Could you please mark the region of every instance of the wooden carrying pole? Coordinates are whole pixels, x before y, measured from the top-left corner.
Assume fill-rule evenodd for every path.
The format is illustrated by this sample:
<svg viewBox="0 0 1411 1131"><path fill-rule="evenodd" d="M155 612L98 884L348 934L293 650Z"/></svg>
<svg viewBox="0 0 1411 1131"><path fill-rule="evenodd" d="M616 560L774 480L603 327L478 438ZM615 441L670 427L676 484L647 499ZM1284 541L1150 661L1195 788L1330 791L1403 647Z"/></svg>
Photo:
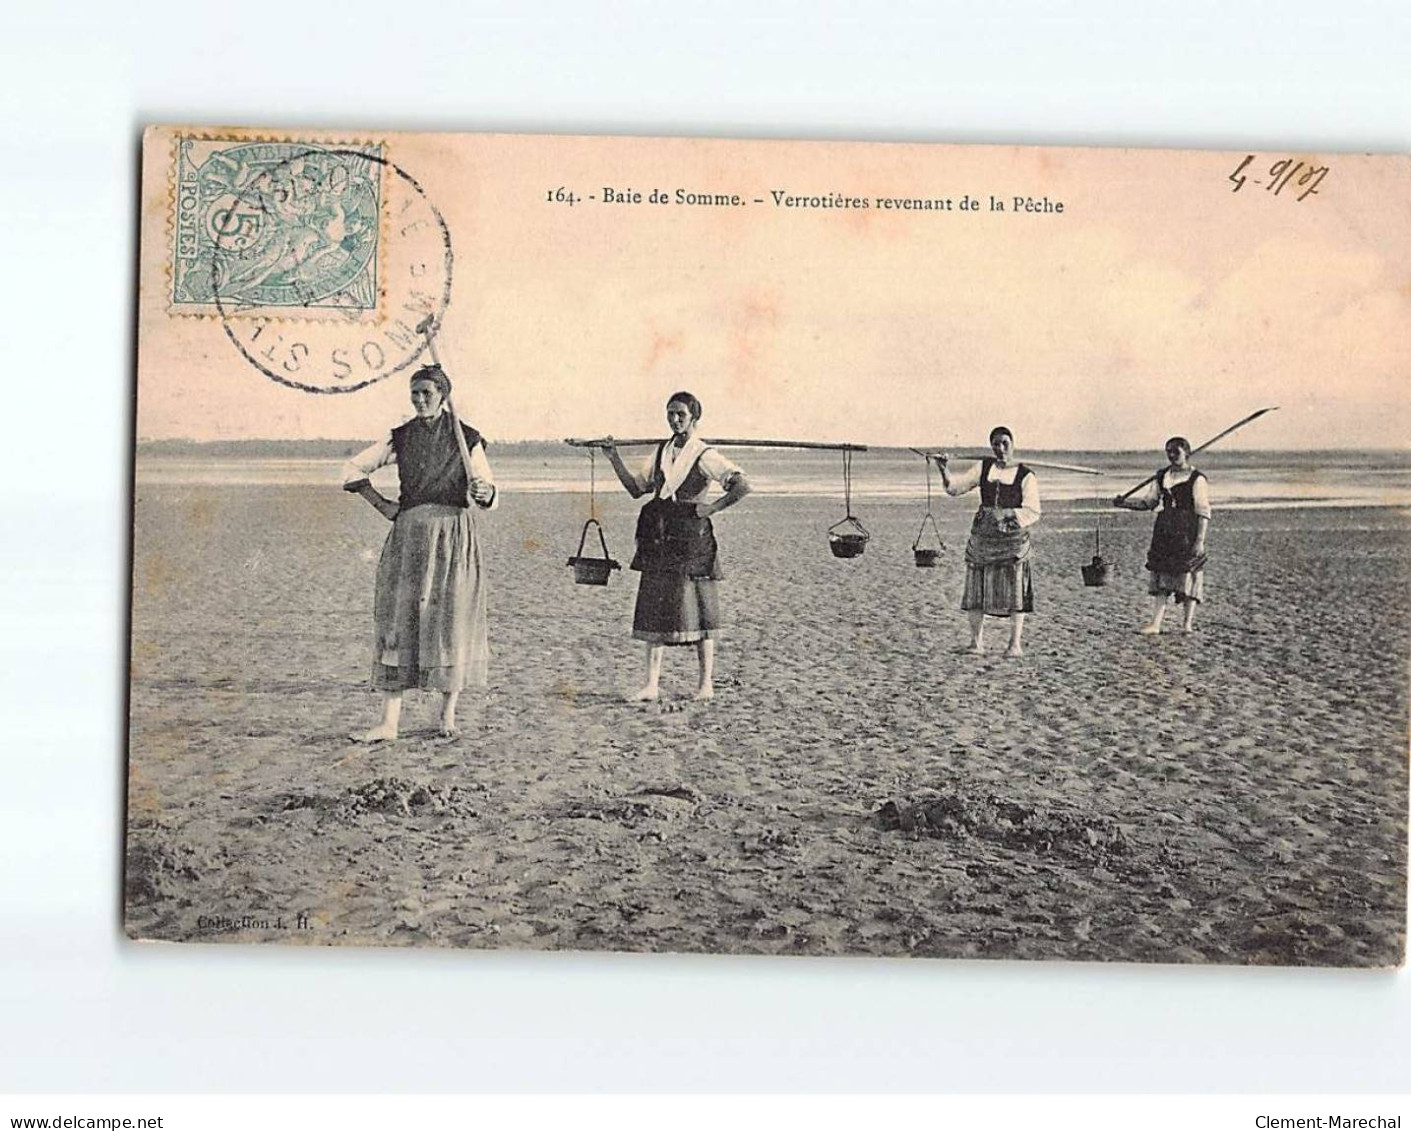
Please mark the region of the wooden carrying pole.
<svg viewBox="0 0 1411 1131"><path fill-rule="evenodd" d="M471 483L474 477L472 472L470 451L463 430L451 399L447 396L446 407L452 422L459 452L467 480L467 493L469 497L471 487ZM474 502L473 497L470 501Z"/></svg>
<svg viewBox="0 0 1411 1131"><path fill-rule="evenodd" d="M469 503L474 501L470 494L470 486L473 478L469 448L451 397L448 394L445 399L445 407L450 417L459 453L467 481L467 494ZM433 315L429 315L417 325L417 331L425 336L427 349L430 354L433 364L440 368L440 363L434 340L435 323Z"/></svg>
<svg viewBox="0 0 1411 1131"><path fill-rule="evenodd" d="M1276 405L1258 410L1191 450L1190 455L1194 455L1208 448L1221 439L1229 435L1267 413L1278 410ZM1152 474L1119 497L1118 501L1125 500L1154 481L1159 473Z"/></svg>
<svg viewBox="0 0 1411 1131"><path fill-rule="evenodd" d="M1030 467L1065 471L1096 476L1105 474L1102 470L1076 465L1045 461L1030 460L1026 458L1019 461ZM941 454L946 454L939 450L911 448L909 450L929 461ZM969 462L977 462L989 456L976 456L964 453L950 453L952 457Z"/></svg>
<svg viewBox="0 0 1411 1131"><path fill-rule="evenodd" d="M709 438L702 441L708 445L742 447L807 449L837 451L867 451L867 446L843 443L754 439ZM665 438L639 438L617 439L597 438L593 439L567 438L564 442L574 447L603 448L610 446L625 447L655 446L664 442Z"/></svg>

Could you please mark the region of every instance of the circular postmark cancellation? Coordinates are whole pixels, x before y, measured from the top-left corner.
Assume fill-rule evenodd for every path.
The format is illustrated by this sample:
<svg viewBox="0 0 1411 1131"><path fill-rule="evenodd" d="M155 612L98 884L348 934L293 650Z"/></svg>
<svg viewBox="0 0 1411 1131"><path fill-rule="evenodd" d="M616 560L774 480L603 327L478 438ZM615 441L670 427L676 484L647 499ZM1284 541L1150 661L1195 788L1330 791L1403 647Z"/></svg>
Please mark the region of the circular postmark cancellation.
<svg viewBox="0 0 1411 1131"><path fill-rule="evenodd" d="M174 310L217 315L228 339L251 366L278 383L307 392L340 393L356 391L415 364L438 329L450 299L453 258L449 228L417 180L383 156L382 145L338 145L289 141L217 141L181 138L178 151L173 282Z"/></svg>

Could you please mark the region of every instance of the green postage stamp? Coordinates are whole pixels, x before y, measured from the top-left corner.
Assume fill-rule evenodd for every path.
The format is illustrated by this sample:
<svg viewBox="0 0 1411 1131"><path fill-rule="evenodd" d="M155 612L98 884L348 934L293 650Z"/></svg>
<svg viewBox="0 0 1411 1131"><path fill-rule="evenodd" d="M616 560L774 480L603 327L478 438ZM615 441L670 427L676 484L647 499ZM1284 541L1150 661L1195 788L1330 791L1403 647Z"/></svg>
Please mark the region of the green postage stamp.
<svg viewBox="0 0 1411 1131"><path fill-rule="evenodd" d="M177 139L173 213L172 302L175 313L216 314L258 309L287 317L301 310L314 312L341 311L352 316L377 310L379 298L379 244L383 163L380 145L322 145L299 141L238 141L181 134Z"/></svg>

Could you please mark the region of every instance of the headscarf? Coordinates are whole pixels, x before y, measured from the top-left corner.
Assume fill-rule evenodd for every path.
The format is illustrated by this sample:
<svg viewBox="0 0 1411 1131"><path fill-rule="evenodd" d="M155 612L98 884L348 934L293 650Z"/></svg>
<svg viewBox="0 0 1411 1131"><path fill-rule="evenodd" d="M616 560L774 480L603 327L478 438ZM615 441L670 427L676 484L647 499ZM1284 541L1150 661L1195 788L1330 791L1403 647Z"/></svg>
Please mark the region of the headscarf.
<svg viewBox="0 0 1411 1131"><path fill-rule="evenodd" d="M418 381L426 381L435 384L439 390L443 399L449 397L452 387L451 381L439 365L426 365L412 374L409 384L413 384Z"/></svg>

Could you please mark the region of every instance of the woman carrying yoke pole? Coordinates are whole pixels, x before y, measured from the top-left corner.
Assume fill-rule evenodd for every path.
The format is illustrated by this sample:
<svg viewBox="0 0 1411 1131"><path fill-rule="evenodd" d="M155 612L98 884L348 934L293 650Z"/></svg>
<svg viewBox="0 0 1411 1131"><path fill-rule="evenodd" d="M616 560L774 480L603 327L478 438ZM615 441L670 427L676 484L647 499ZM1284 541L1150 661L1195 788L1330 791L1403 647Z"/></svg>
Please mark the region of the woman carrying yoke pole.
<svg viewBox="0 0 1411 1131"><path fill-rule="evenodd" d="M960 476L950 475L947 454L934 456L944 488L949 496L959 496L979 488L982 502L976 513L965 552L966 578L961 607L968 615L971 637L970 652L982 654L985 616L1010 619L1010 640L1005 656L1021 657L1025 616L1034 610L1029 529L1042 517L1038 481L1032 469L1014 460L1014 437L1006 426L992 429L989 440L994 457L986 457Z"/></svg>
<svg viewBox="0 0 1411 1131"><path fill-rule="evenodd" d="M412 374L409 394L417 416L344 464L344 490L361 495L392 523L378 563L375 593L372 683L383 695L383 716L376 728L350 736L356 741L375 742L397 738L404 691L411 689L438 691L442 696L440 734L448 738L459 735L455 718L458 697L465 686L485 686L488 666L487 604L480 542L472 512L496 509L499 500L481 434L457 418L449 400L451 382L438 365L429 365ZM369 482L372 472L391 463L398 466L401 494L396 502L382 496Z"/></svg>
<svg viewBox="0 0 1411 1131"><path fill-rule="evenodd" d="M1196 607L1203 599L1203 578L1206 561L1206 536L1212 512L1206 476L1190 464L1191 444L1183 436L1169 438L1164 447L1168 465L1157 472L1141 494L1130 493L1113 498L1113 506L1134 510L1158 510L1146 565L1150 573L1149 592L1153 599L1151 620L1139 630L1144 635L1160 634L1166 609L1171 598L1184 607L1182 632L1192 633Z"/></svg>
<svg viewBox="0 0 1411 1131"><path fill-rule="evenodd" d="M721 625L717 584L721 577L711 516L741 500L752 489L740 468L694 434L703 410L698 399L684 390L670 396L665 414L673 436L659 445L645 463L634 469L626 466L610 436L604 442L605 451L622 485L633 498L652 495L639 514L636 533L636 552L630 567L642 574L636 601L632 636L647 644L647 680L635 698L644 701L656 700L665 646L695 644L700 668L696 699L713 697L714 641ZM713 501L707 501L712 482L720 484L725 493Z"/></svg>

